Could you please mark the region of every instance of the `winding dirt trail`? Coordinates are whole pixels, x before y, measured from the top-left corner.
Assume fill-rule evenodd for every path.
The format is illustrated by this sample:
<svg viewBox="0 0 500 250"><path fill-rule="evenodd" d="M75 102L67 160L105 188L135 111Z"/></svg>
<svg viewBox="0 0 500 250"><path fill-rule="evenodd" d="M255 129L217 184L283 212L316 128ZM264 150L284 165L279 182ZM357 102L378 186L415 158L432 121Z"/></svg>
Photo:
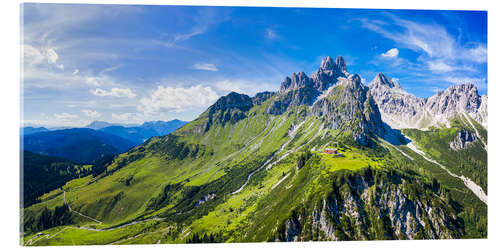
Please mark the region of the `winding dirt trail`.
<svg viewBox="0 0 500 250"><path fill-rule="evenodd" d="M79 212L72 209L71 209L70 205L66 202L66 191L63 191L64 201L64 205L65 203L68 207L70 212L73 212L83 217L96 222L100 224L104 223L96 219L83 214Z"/></svg>

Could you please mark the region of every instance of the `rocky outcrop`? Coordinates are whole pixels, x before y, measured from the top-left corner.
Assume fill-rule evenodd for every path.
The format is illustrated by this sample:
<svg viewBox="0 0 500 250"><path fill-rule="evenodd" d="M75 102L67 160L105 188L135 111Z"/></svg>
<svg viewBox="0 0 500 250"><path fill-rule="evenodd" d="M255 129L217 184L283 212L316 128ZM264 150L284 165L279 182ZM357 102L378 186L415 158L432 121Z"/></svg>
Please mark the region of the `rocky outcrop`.
<svg viewBox="0 0 500 250"><path fill-rule="evenodd" d="M392 173L374 179L374 175L359 175L355 174L334 184L333 191L310 211L306 208L295 209L290 218L283 222L283 233L278 232L276 240L281 241L336 240L362 240L385 239L441 239L460 238L464 233L463 225L456 212L449 202L445 202L447 194L441 192L438 187L418 182L410 178Z"/></svg>
<svg viewBox="0 0 500 250"><path fill-rule="evenodd" d="M478 139L476 135L467 130L463 129L458 132L458 133L454 140L450 142L450 148L456 151L464 149L470 144L474 142Z"/></svg>
<svg viewBox="0 0 500 250"><path fill-rule="evenodd" d="M328 57L324 58L319 69L311 75L311 79L314 83L315 88L321 91L327 90L328 88L337 83L339 77L348 78L349 74L347 70L346 62L342 56L338 56L334 64L332 58L328 56Z"/></svg>
<svg viewBox="0 0 500 250"><path fill-rule="evenodd" d="M260 105L266 101L270 98L275 95L275 92L274 92L264 91L266 92L261 92L257 93L255 97L252 98L253 105Z"/></svg>
<svg viewBox="0 0 500 250"><path fill-rule="evenodd" d="M486 95L480 96L476 86L470 83L449 87L446 91L441 91L428 98L419 98L404 91L398 83L391 80L380 72L372 81L369 85L372 94L381 112L382 119L392 127L397 129L406 128L426 129L432 126L449 125L451 119L465 113L487 128L487 99Z"/></svg>
<svg viewBox="0 0 500 250"><path fill-rule="evenodd" d="M268 113L275 115L280 115L292 108L303 105L309 106L313 104L320 92L311 85L306 85L300 87L288 90L279 94L275 96L269 108L268 109Z"/></svg>
<svg viewBox="0 0 500 250"><path fill-rule="evenodd" d="M383 121L392 127L397 129L404 128L418 128L419 112L425 104L425 100L417 97L404 91L398 83L391 80L380 72L372 81L369 85L371 93L380 110Z"/></svg>
<svg viewBox="0 0 500 250"><path fill-rule="evenodd" d="M208 120L205 124L204 131L208 131L214 123L219 123L223 125L228 122L235 123L240 120L245 118L246 116L245 112L249 110L253 107L253 103L252 99L248 96L243 94L239 94L235 92L232 92L227 95L220 98L207 110L206 115L208 116Z"/></svg>
<svg viewBox="0 0 500 250"><path fill-rule="evenodd" d="M481 124L486 125L487 119L487 109L486 111L487 100L482 98L478 93L477 87L470 83L450 87L444 91L441 91L427 99L425 110L428 111L434 119L443 123L449 119L463 113L469 114L472 118ZM481 109L481 104L484 107Z"/></svg>
<svg viewBox="0 0 500 250"><path fill-rule="evenodd" d="M362 84L359 75L350 75L347 79L343 78L325 95L319 98L312 107L312 113L322 119L325 123L326 127L342 131L348 131L352 132L355 140L362 145L367 145L369 141L369 136L379 136L383 137L386 132L378 108L370 94L369 89Z"/></svg>
<svg viewBox="0 0 500 250"><path fill-rule="evenodd" d="M301 88L307 86L311 86L314 84L313 83L309 77L303 72L298 72L300 73L292 73L292 76L290 77L287 76L281 83L279 93L283 93L287 91L296 89Z"/></svg>

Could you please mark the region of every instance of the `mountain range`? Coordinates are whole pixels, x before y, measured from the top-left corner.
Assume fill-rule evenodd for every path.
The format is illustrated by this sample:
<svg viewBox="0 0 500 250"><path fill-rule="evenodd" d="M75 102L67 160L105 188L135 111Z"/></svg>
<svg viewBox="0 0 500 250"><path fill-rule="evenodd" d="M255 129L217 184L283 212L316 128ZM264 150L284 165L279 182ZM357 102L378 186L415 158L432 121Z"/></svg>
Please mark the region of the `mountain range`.
<svg viewBox="0 0 500 250"><path fill-rule="evenodd" d="M176 119L168 122L160 121L146 122L139 126L120 125L97 121L93 122L84 128L76 128L56 130L49 130L43 127L38 128L28 127L21 128L21 134L23 137L23 146L25 150L44 155L60 157L78 163L93 163L100 158L109 155L115 155L124 152L132 147L140 144L154 136L161 136L169 134L187 123Z"/></svg>
<svg viewBox="0 0 500 250"><path fill-rule="evenodd" d="M154 137L100 164L98 173L70 180L64 188L39 197L40 202L24 209L24 244L33 245L235 242L353 240L482 238L487 237L487 97L479 95L473 84L453 86L428 98L418 98L404 91L401 86L381 73L366 87L358 74L349 74L344 58L338 56L335 61L329 57L323 59L319 68L309 76L303 72L293 73L285 78L276 92L262 92L253 96L232 92L220 98L196 119L165 136Z"/></svg>
<svg viewBox="0 0 500 250"><path fill-rule="evenodd" d="M444 91L440 91L431 97L425 98L419 98L404 91L398 83L391 80L380 72L371 82L369 86L371 93L380 109L382 117L387 124L394 128L410 128L427 129L431 127L450 126L450 119L461 114L466 114L487 129L487 96L478 94L477 87L470 83L450 87Z"/></svg>

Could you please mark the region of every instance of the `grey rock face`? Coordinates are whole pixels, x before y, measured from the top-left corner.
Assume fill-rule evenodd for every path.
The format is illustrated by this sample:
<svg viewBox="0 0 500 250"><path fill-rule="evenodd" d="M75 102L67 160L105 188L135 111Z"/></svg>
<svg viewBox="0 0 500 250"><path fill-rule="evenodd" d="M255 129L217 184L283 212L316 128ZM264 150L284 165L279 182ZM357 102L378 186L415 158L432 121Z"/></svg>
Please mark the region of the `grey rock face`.
<svg viewBox="0 0 500 250"><path fill-rule="evenodd" d="M486 108L487 104L487 99L481 97L478 93L477 87L470 83L450 87L444 91L441 91L427 99L425 109L434 117L439 121L443 122L450 118L463 113L469 114L472 118L486 127L487 119L487 112ZM482 104L484 108L480 108Z"/></svg>
<svg viewBox="0 0 500 250"><path fill-rule="evenodd" d="M476 135L467 130L464 129L460 131L459 132L453 141L450 142L450 148L451 148L456 151L466 148L468 145L474 142L478 139Z"/></svg>
<svg viewBox="0 0 500 250"><path fill-rule="evenodd" d="M268 111L270 114L279 115L285 112L290 108L302 105L311 105L320 93L314 86L313 81L303 72L298 73L293 73L291 77L286 77L284 81L281 84L280 90L278 92L275 96L271 106Z"/></svg>
<svg viewBox="0 0 500 250"><path fill-rule="evenodd" d="M260 105L264 102L270 98L274 95L275 95L275 92L274 92L264 91L266 92L261 92L257 93L255 97L252 98L252 101L254 105Z"/></svg>
<svg viewBox="0 0 500 250"><path fill-rule="evenodd" d="M208 120L204 127L204 131L208 131L211 126L215 123L219 123L224 124L227 122L235 123L239 120L244 119L246 116L245 112L249 110L253 107L253 103L252 99L248 96L243 94L239 94L235 92L231 92L226 96L221 97L209 108L207 112Z"/></svg>
<svg viewBox="0 0 500 250"><path fill-rule="evenodd" d="M303 87L312 85L312 82L310 78L303 72L298 72L300 73L293 73L291 77L286 77L281 84L279 92L280 93L286 92L287 90L291 90Z"/></svg>
<svg viewBox="0 0 500 250"><path fill-rule="evenodd" d="M320 91L324 91L337 82L339 77L347 78L349 75L344 58L340 56L337 58L335 64L329 55L328 57L323 59L320 68L315 72L311 76L311 78L314 83L315 88Z"/></svg>
<svg viewBox="0 0 500 250"><path fill-rule="evenodd" d="M310 234L320 230L319 240L362 240L385 239L416 239L420 238L433 239L441 239L460 238L464 233L460 220L454 210L450 206L440 202L431 202L430 198L435 199L442 194L429 191L416 195L411 193L412 187L416 183L410 183L404 176L392 175L386 179L377 181L371 176L355 176L348 178L343 186L335 187L332 192L327 198L321 201L322 206L313 208L312 212L306 211L298 215L294 213L288 220L284 221L285 229L285 235L278 237L278 240L287 241L311 241ZM384 232L379 232L376 228L384 228Z"/></svg>
<svg viewBox="0 0 500 250"><path fill-rule="evenodd" d="M383 120L393 128L411 128L426 129L432 126L447 125L449 124L450 119L459 115L465 113L487 128L487 97L479 95L476 86L469 83L450 87L446 90L438 93L426 99L417 97L404 91L398 83L389 79L380 72L372 81L369 85L370 89L375 101L379 107Z"/></svg>
<svg viewBox="0 0 500 250"><path fill-rule="evenodd" d="M333 129L353 131L354 138L357 142L363 145L367 145L369 140L368 136L383 136L386 132L378 108L371 95L368 88L363 85L358 75L351 75L346 79L341 79L337 85L323 97L317 101L312 107L312 113L317 116L323 119L327 127Z"/></svg>
<svg viewBox="0 0 500 250"><path fill-rule="evenodd" d="M393 135L392 133L382 121L381 114L377 105L368 88L361 83L361 78L356 74L353 75L348 73L345 61L340 55L334 63L331 57L324 58L318 70L309 77L303 72L295 73L290 77L286 77L282 83L279 91L273 98L270 107L267 109L269 114L279 115L294 107L302 105L310 106L311 113L323 119L328 128L352 132L355 141L365 146L370 143L370 137L380 136L385 137L390 133L390 137L398 141L398 136ZM401 87L396 83L392 82L380 73L375 84L386 86L385 88ZM384 93L376 93L375 94L383 95Z"/></svg>

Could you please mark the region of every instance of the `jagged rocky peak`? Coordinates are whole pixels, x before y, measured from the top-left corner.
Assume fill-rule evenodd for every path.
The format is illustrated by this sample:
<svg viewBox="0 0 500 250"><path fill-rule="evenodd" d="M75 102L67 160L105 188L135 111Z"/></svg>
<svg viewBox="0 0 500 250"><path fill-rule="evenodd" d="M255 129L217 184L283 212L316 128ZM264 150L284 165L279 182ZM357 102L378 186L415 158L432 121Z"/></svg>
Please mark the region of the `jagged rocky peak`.
<svg viewBox="0 0 500 250"><path fill-rule="evenodd" d="M336 65L339 70L343 72L347 72L346 62L345 61L343 57L342 56L338 56L336 60Z"/></svg>
<svg viewBox="0 0 500 250"><path fill-rule="evenodd" d="M347 78L350 75L347 71L346 62L342 56L338 56L335 63L332 58L328 56L322 60L321 64L318 70L313 73L309 78L304 72L294 73L290 76L288 76L282 81L279 93L280 94L290 90L295 89L302 87L307 87L311 86L319 91L323 91L327 89L338 82L338 78L341 77Z"/></svg>
<svg viewBox="0 0 500 250"><path fill-rule="evenodd" d="M288 90L295 89L306 86L311 85L312 85L311 79L303 72L296 73L294 72L289 78L288 76L282 81L280 89L280 91L278 92L282 93Z"/></svg>
<svg viewBox="0 0 500 250"><path fill-rule="evenodd" d="M326 56L328 57L322 59L321 65L320 68L324 70L332 70L334 66L334 63L330 56Z"/></svg>
<svg viewBox="0 0 500 250"><path fill-rule="evenodd" d="M404 91L399 84L391 80L380 72L369 85L372 94L380 110L384 122L397 129L408 128L426 129L432 126L450 125L450 119L465 113L468 114L471 118L480 123L486 128L487 126L487 97L479 95L477 87L470 83L453 86L428 98L419 98Z"/></svg>
<svg viewBox="0 0 500 250"><path fill-rule="evenodd" d="M325 123L326 127L341 131L351 131L354 140L363 145L369 145L369 138L379 136L384 137L389 133L383 123L377 106L372 97L368 88L361 83L361 78L356 74L350 75L347 79L343 79L323 96L315 102L312 108L312 113L322 119Z"/></svg>
<svg viewBox="0 0 500 250"><path fill-rule="evenodd" d="M442 118L450 118L464 112L472 115L475 120L483 124L483 121L477 119L481 117L477 114L480 109L482 99L478 92L477 87L471 83L464 84L453 86L432 96L427 100L426 107L431 114L444 117Z"/></svg>
<svg viewBox="0 0 500 250"><path fill-rule="evenodd" d="M338 56L334 64L332 57L329 56L323 59L319 69L311 75L311 78L314 83L315 88L319 90L319 91L323 91L327 89L331 86L337 83L339 77L348 78L349 74L347 70L346 62L342 56Z"/></svg>
<svg viewBox="0 0 500 250"><path fill-rule="evenodd" d="M450 142L450 148L451 148L456 151L466 148L468 145L476 141L477 140L477 136L473 133L465 129L463 129L459 131L459 132L455 138L455 139Z"/></svg>
<svg viewBox="0 0 500 250"><path fill-rule="evenodd" d="M326 56L328 57L322 59L322 63L321 64L320 69L325 71L332 70L337 70L341 72L347 72L346 62L342 56L338 56L336 59L335 64L330 56Z"/></svg>
<svg viewBox="0 0 500 250"><path fill-rule="evenodd" d="M369 83L370 88L374 88L378 87L385 86L389 88L401 88L399 84L397 82L393 81L386 76L382 73L380 71L371 82L370 85Z"/></svg>
<svg viewBox="0 0 500 250"><path fill-rule="evenodd" d="M253 104L255 105L259 105L261 104L270 98L275 94L275 92L265 91L264 92L260 92L255 95L255 97L252 97Z"/></svg>

